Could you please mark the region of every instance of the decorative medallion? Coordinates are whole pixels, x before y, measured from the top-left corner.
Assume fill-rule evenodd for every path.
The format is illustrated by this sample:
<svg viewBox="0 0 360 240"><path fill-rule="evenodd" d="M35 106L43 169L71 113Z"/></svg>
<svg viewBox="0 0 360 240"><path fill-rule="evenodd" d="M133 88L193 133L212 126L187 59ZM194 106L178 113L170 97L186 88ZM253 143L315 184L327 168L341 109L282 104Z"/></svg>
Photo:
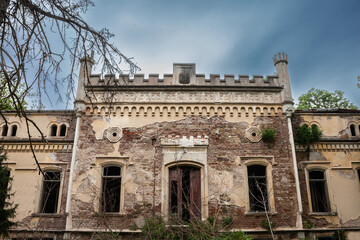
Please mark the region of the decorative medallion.
<svg viewBox="0 0 360 240"><path fill-rule="evenodd" d="M184 84L189 84L190 82L190 74L188 73L180 73L179 76L179 83Z"/></svg>
<svg viewBox="0 0 360 240"><path fill-rule="evenodd" d="M262 138L262 133L260 129L261 128L255 127L251 127L246 130L245 135L250 141L256 143L254 142L259 142Z"/></svg>
<svg viewBox="0 0 360 240"><path fill-rule="evenodd" d="M113 142L118 142L122 137L123 136L123 132L122 129L121 129L117 127L112 127L108 128L105 132L105 135L109 141L115 143Z"/></svg>

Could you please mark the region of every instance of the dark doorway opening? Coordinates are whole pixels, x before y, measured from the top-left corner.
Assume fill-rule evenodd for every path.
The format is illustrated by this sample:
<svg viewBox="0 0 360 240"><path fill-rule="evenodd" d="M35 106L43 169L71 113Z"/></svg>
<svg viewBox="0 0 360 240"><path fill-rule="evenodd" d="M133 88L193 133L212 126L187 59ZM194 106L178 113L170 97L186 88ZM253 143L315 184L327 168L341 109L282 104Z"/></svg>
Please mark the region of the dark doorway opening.
<svg viewBox="0 0 360 240"><path fill-rule="evenodd" d="M201 175L200 168L193 167L187 166L177 166L169 169L169 184L170 202L169 207L170 205L169 213L170 211L171 216L175 217L184 221L189 221L193 219L201 219Z"/></svg>

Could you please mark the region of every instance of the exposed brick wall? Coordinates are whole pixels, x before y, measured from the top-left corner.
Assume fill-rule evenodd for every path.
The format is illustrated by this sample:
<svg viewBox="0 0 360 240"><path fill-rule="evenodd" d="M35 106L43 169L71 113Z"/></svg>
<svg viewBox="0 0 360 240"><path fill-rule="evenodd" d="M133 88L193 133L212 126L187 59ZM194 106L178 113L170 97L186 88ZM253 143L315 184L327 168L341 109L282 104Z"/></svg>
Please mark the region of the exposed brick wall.
<svg viewBox="0 0 360 240"><path fill-rule="evenodd" d="M131 182L136 188L136 193L125 193L125 200L124 215L111 215L101 216L94 211L94 202L100 200L92 193L87 201L73 201L73 220L74 228L97 228L104 227L120 229L127 229L133 227L135 219L142 216L149 217L154 213L159 215L161 208L161 171L163 163L162 147L160 143L160 138L170 135L189 136L209 136L208 157L208 167L216 171L231 172L242 167L236 165L235 160L238 156L259 155L270 155L275 157L276 165L272 166L276 214L270 218L278 227L295 227L297 206L296 192L287 125L286 117L257 117L254 122L256 125L273 127L278 131L275 145L269 147L261 141L257 143L250 142L245 136L246 122L232 123L225 121L223 117L213 117L209 119L202 117L189 117L179 121L157 123L138 128L124 128L118 151L125 156L131 156L131 160L134 164L127 167L127 176L131 176ZM91 124L95 120L102 117L90 116L84 116L82 120L79 143L79 162L76 170L79 180L87 172L95 161L97 155L104 155L115 150L113 146L107 139L96 140ZM245 209L238 206L228 205L222 208L224 215L234 215L234 228L253 228L260 227L265 216L252 216L244 214ZM209 201L209 213L213 213L214 209L218 206L216 202ZM219 186L209 186L209 189L214 189ZM238 179L234 179L234 182L243 182ZM88 184L83 180L84 187ZM207 178L213 178L210 174Z"/></svg>

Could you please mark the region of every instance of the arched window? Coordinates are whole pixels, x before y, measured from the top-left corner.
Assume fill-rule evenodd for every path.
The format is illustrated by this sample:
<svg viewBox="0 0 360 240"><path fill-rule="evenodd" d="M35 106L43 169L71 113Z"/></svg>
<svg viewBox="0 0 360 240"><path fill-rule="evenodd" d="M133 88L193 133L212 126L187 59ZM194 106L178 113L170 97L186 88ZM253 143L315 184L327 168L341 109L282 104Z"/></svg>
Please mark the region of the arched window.
<svg viewBox="0 0 360 240"><path fill-rule="evenodd" d="M43 184L40 213L56 213L57 211L59 195L60 190L61 178L61 173L58 171L48 171L44 172Z"/></svg>
<svg viewBox="0 0 360 240"><path fill-rule="evenodd" d="M250 211L253 212L260 212L269 211L268 204L267 181L266 166L258 165L252 165L247 168L248 173L249 195Z"/></svg>
<svg viewBox="0 0 360 240"><path fill-rule="evenodd" d="M11 136L16 136L17 130L17 125L13 125L11 129Z"/></svg>
<svg viewBox="0 0 360 240"><path fill-rule="evenodd" d="M50 136L56 136L57 132L57 125L55 124L53 124L50 129Z"/></svg>
<svg viewBox="0 0 360 240"><path fill-rule="evenodd" d="M327 189L326 179L325 176L325 172L322 170L312 170L310 171L309 172L309 183L311 199L312 209L313 212L330 212L330 207Z"/></svg>
<svg viewBox="0 0 360 240"><path fill-rule="evenodd" d="M60 136L65 136L66 134L66 128L67 128L65 124L62 124L60 127Z"/></svg>
<svg viewBox="0 0 360 240"><path fill-rule="evenodd" d="M355 125L353 124L350 125L351 136L356 136L355 127Z"/></svg>
<svg viewBox="0 0 360 240"><path fill-rule="evenodd" d="M102 193L100 201L101 201L102 211L105 212L118 212L120 211L120 207L121 185L121 167L115 166L107 166L103 168L102 181Z"/></svg>
<svg viewBox="0 0 360 240"><path fill-rule="evenodd" d="M0 136L7 136L8 132L8 126L5 124L2 129L2 135Z"/></svg>

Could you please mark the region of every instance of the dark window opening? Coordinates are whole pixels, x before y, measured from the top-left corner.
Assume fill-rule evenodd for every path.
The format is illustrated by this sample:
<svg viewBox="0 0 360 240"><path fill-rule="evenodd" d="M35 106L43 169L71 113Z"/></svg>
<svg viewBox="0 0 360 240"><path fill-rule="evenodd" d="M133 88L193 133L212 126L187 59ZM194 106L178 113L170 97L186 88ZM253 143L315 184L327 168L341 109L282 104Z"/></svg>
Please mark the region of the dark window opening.
<svg viewBox="0 0 360 240"><path fill-rule="evenodd" d="M360 183L360 168L358 170L357 168L358 177Z"/></svg>
<svg viewBox="0 0 360 240"><path fill-rule="evenodd" d="M60 189L61 177L61 173L56 171L48 171L44 173L43 188L42 198L41 209L40 213L55 213L57 212L59 193Z"/></svg>
<svg viewBox="0 0 360 240"><path fill-rule="evenodd" d="M60 136L65 136L66 134L66 126L64 123L62 126L61 124L60 131Z"/></svg>
<svg viewBox="0 0 360 240"><path fill-rule="evenodd" d="M325 172L320 170L309 171L309 181L311 198L312 210L314 212L330 212L329 201L328 197L326 181L325 176Z"/></svg>
<svg viewBox="0 0 360 240"><path fill-rule="evenodd" d="M257 165L253 165L248 167L248 175L249 193L250 211L253 212L261 212L268 211L268 200L267 185L266 168L265 166Z"/></svg>
<svg viewBox="0 0 360 240"><path fill-rule="evenodd" d="M4 125L2 129L2 136L7 136L8 130L8 126L6 125Z"/></svg>
<svg viewBox="0 0 360 240"><path fill-rule="evenodd" d="M350 125L351 136L356 136L355 127L355 125L353 124Z"/></svg>
<svg viewBox="0 0 360 240"><path fill-rule="evenodd" d="M101 200L102 210L105 212L119 212L120 210L120 206L121 184L121 167L113 166L103 167L103 175L102 196Z"/></svg>
<svg viewBox="0 0 360 240"><path fill-rule="evenodd" d="M17 131L17 127L18 126L14 125L13 124L11 132L11 136L16 136Z"/></svg>
<svg viewBox="0 0 360 240"><path fill-rule="evenodd" d="M50 136L56 136L57 132L57 124L56 126L55 124L51 126L51 131Z"/></svg>
<svg viewBox="0 0 360 240"><path fill-rule="evenodd" d="M200 178L201 174L199 168L191 167L183 166L185 167L175 167L169 169L170 193L170 212L173 216L185 221L188 221L195 218L200 220L201 216L201 182Z"/></svg>

